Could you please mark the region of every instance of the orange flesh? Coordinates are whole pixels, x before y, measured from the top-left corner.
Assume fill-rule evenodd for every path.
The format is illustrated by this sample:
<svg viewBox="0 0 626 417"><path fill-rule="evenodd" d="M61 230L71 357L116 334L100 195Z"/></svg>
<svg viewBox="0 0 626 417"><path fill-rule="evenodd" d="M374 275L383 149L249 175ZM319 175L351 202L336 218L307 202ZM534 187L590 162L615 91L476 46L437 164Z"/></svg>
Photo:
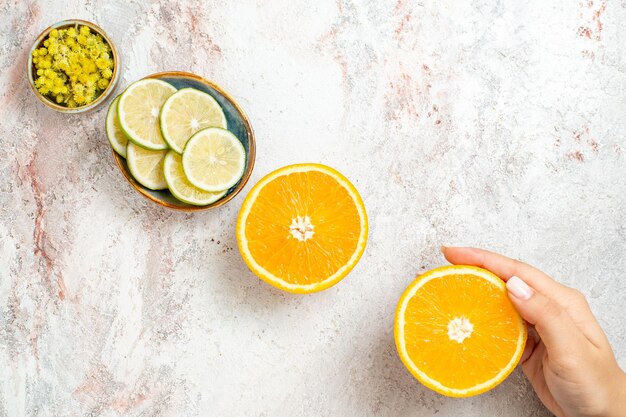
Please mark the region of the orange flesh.
<svg viewBox="0 0 626 417"><path fill-rule="evenodd" d="M519 335L519 330L516 313L505 292L483 278L472 275L450 275L440 279L434 279L425 283L409 301L406 309L405 340L408 355L418 368L431 378L450 388L467 389L494 378L508 364L515 353ZM466 317L473 325L473 333L461 343L451 339L448 335L448 323L458 317Z"/></svg>
<svg viewBox="0 0 626 417"><path fill-rule="evenodd" d="M332 176L316 171L306 171L280 176L264 186L260 192L246 220L245 232L248 248L253 258L270 273L291 284L308 284L320 282L337 272L342 266L346 265L356 250L361 230L359 214L353 200L345 189ZM290 231L291 223L298 217L309 216L314 233L311 239L301 241L293 237Z"/></svg>

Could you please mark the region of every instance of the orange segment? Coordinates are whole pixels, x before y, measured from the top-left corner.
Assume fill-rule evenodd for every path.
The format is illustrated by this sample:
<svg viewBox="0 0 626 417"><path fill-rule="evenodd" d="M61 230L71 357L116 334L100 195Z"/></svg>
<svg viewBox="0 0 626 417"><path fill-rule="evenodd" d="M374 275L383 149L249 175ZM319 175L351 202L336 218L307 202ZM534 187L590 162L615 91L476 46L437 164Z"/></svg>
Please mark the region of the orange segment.
<svg viewBox="0 0 626 417"><path fill-rule="evenodd" d="M299 164L285 167L271 173L256 184L244 201L237 223L237 239L243 258L253 272L268 283L287 291L302 293L314 292L330 287L346 275L357 263L364 250L367 237L367 220L364 206L356 189L343 175L331 168L316 164Z"/></svg>
<svg viewBox="0 0 626 417"><path fill-rule="evenodd" d="M472 396L493 388L505 379L518 363L524 348L526 339L526 329L525 324L508 299L504 282L489 271L471 266L450 266L434 269L420 276L406 289L399 302L395 320L395 338L400 358L415 377L428 387L444 395L462 397Z"/></svg>

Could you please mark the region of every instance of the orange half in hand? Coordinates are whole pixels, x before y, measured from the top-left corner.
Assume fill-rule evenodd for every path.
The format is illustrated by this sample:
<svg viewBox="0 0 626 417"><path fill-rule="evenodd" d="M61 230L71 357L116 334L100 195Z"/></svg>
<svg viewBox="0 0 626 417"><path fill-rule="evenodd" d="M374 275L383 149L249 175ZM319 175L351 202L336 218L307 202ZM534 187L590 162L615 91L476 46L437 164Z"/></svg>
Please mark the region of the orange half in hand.
<svg viewBox="0 0 626 417"><path fill-rule="evenodd" d="M365 249L368 229L366 212L362 200L354 186L340 173L329 167L317 164L298 164L284 167L267 175L255 185L245 199L238 217L236 235L242 257L250 269L263 280L276 287L293 293L310 293L325 289L337 283L356 265Z"/></svg>
<svg viewBox="0 0 626 417"><path fill-rule="evenodd" d="M509 300L504 282L494 274L481 268L470 266L448 266L431 270L420 276L405 290L398 304L395 319L395 341L401 360L413 375L426 386L444 395L455 397L466 397L479 394L495 387L509 375L518 363L524 350L527 334L525 324Z"/></svg>

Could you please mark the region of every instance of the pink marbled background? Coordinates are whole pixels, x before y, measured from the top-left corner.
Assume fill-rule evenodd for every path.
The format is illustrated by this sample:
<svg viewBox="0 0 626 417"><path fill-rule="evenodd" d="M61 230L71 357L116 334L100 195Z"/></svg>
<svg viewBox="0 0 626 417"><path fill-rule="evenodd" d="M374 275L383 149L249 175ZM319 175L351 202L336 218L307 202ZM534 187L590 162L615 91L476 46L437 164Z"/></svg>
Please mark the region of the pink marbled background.
<svg viewBox="0 0 626 417"><path fill-rule="evenodd" d="M0 416L486 416L548 416L518 370L497 389L473 399L453 400L434 394L413 380L397 358L392 336L393 311L400 293L419 271L443 264L437 248L441 243L485 246L531 262L586 293L622 364L626 367L626 256L626 27L626 6L623 1L519 0L459 2L416 1L215 1L209 2L44 0L36 2L0 0L0 341ZM100 23L117 42L123 56L122 87L144 75L161 70L190 70L215 81L233 94L249 114L258 137L258 156L253 182L272 169L297 161L323 162L342 170L361 190L371 219L370 242L362 261L342 283L322 293L303 297L284 294L260 282L247 271L235 247L234 224L244 193L219 210L190 216L157 208L132 191L115 168L103 128L104 110L82 116L66 116L47 110L30 95L24 70L28 45L49 23L68 18L82 18Z"/></svg>

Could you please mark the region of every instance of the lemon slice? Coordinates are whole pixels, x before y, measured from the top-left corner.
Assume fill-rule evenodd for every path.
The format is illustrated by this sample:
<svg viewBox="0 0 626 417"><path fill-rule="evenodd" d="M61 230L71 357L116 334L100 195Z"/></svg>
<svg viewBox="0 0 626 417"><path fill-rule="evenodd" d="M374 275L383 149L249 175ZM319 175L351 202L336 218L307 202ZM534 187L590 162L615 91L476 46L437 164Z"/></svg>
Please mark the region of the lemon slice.
<svg viewBox="0 0 626 417"><path fill-rule="evenodd" d="M179 200L188 204L201 206L208 205L218 200L226 194L226 191L214 192L209 192L201 190L191 184L185 174L182 165L182 157L177 153L173 151L169 151L164 161L164 175L169 189L173 196Z"/></svg>
<svg viewBox="0 0 626 417"><path fill-rule="evenodd" d="M108 110L106 118L106 131L108 139L113 149L122 157L126 158L126 154L128 139L119 126L117 111L117 106L119 99L118 95L111 103Z"/></svg>
<svg viewBox="0 0 626 417"><path fill-rule="evenodd" d="M207 128L198 132L190 138L185 148L182 159L184 172L192 185L205 191L215 192L229 189L241 179L244 171L246 160L245 150L241 142L229 131L219 128Z"/></svg>
<svg viewBox="0 0 626 417"><path fill-rule="evenodd" d="M118 115L120 127L132 142L147 149L156 150L162 150L168 147L162 136L159 124L160 109L164 103L176 90L173 86L163 81L155 79L143 79L132 84L121 94L118 105Z"/></svg>
<svg viewBox="0 0 626 417"><path fill-rule="evenodd" d="M163 161L168 151L164 150L160 151L148 150L136 145L132 142L129 142L127 148L127 163L130 172L137 182L146 187L153 190L167 189L167 184L164 176L163 167Z"/></svg>
<svg viewBox="0 0 626 417"><path fill-rule="evenodd" d="M226 118L222 109L216 100L210 95L201 91L191 88L185 88L180 90L168 98L161 109L160 118L160 126L163 137L170 148L179 153L182 153L185 145L191 136L200 130L209 127L227 128L227 123Z"/></svg>

